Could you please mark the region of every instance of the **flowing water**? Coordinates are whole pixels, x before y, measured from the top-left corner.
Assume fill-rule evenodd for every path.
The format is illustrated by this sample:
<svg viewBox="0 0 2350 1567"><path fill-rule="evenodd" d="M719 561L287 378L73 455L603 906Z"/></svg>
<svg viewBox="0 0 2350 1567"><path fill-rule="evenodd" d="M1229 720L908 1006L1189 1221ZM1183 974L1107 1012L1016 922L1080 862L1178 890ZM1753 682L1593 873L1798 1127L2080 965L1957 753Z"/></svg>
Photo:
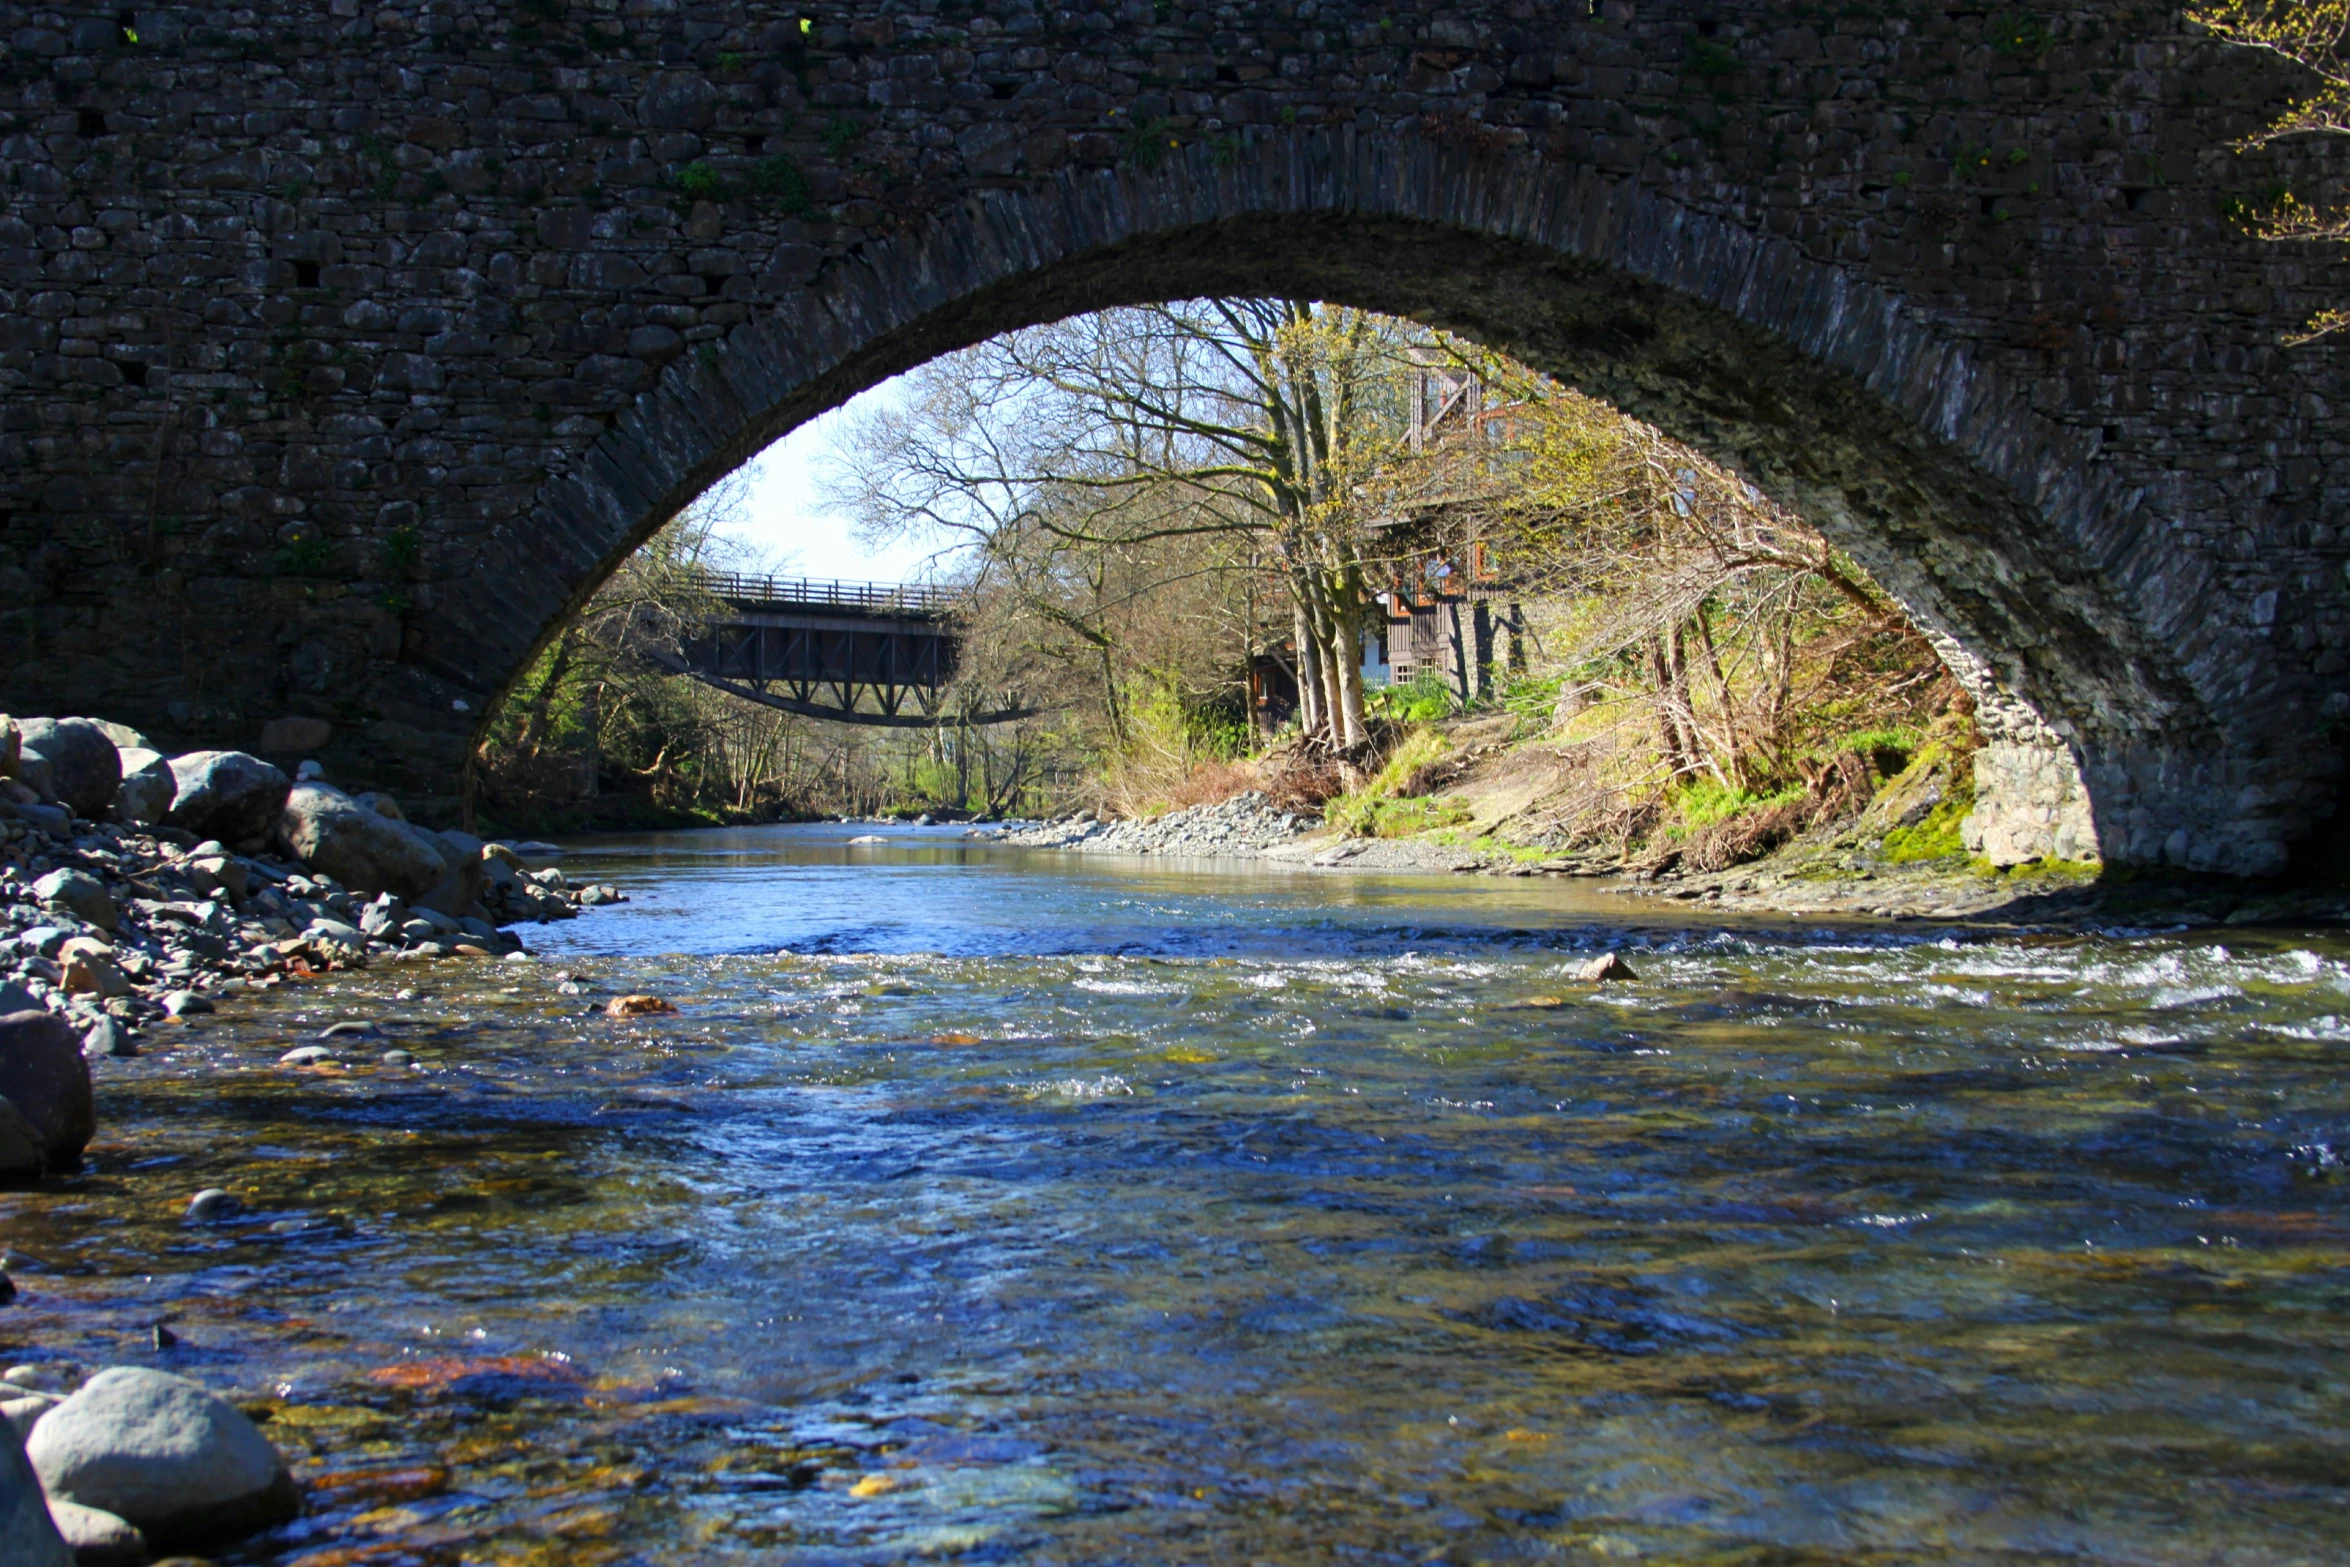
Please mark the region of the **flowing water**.
<svg viewBox="0 0 2350 1567"><path fill-rule="evenodd" d="M826 827L605 840L572 862L637 899L540 932L541 962L381 966L231 1003L137 1061L101 1064L102 1135L89 1171L0 1203L23 1294L0 1318L8 1358L161 1364L240 1391L311 1488L305 1519L220 1559L273 1564L1015 1562L2335 1563L2350 1557L2350 1225L2336 1150L2350 1149L2350 944L2335 932L2173 932L2046 938L1907 926L1689 922L1570 885L1113 864L908 832L875 849ZM375 1019L384 1038L340 1041L346 1070L280 1069L281 1051L343 1018ZM230 1225L184 1223L186 1196L219 1184L252 1204ZM679 1014L618 1022L591 1013L622 990L671 997ZM1609 946L1628 954L1635 983L1578 986L1573 966Z"/></svg>

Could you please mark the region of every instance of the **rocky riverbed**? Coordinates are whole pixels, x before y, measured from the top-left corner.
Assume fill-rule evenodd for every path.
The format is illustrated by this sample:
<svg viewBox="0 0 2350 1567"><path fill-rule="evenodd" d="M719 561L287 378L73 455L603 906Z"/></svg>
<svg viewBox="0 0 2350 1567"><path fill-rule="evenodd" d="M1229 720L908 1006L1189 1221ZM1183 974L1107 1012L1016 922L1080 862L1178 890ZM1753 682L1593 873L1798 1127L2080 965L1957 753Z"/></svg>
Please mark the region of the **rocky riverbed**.
<svg viewBox="0 0 2350 1567"><path fill-rule="evenodd" d="M503 844L410 824L389 796L339 791L305 763L294 777L246 752L205 750L167 757L134 732L98 720L0 719L0 1183L22 1188L78 1165L99 1121L93 1062L140 1054L142 1038L214 1010L224 998L375 962L524 955L512 923L559 919L622 896L607 886L572 887L547 844ZM291 1517L298 1502L284 1462L244 1415L194 1382L145 1368L117 1367L83 1381L32 1363L0 1373L0 1562L10 1567L137 1567L153 1551L227 1540ZM190 1220L204 1220L233 1198L199 1193ZM0 1255L0 1306L15 1296L11 1258ZM289 1066L326 1051L313 1045L287 1053Z"/></svg>
<svg viewBox="0 0 2350 1567"><path fill-rule="evenodd" d="M1206 858L1258 857L1277 847L1290 844L1322 825L1317 817L1275 807L1261 791L1248 791L1219 802L1171 812L1154 818L1118 820L1082 813L1003 833L1000 840L1013 846L1066 849L1095 853Z"/></svg>
<svg viewBox="0 0 2350 1567"><path fill-rule="evenodd" d="M1103 820L1089 813L982 834L1010 845L1106 854L1268 861L1321 872L1474 874L1483 876L1607 878L1610 891L1627 898L1692 904L1729 913L1966 920L2072 926L2124 923L2249 924L2316 921L2350 924L2350 895L2338 889L2261 887L2223 878L2174 876L2106 882L2089 866L2032 864L1996 872L1956 857L1907 863L1886 859L1880 845L1850 832L1797 842L1774 856L1717 872L1642 869L1605 854L1531 856L1501 844L1430 837L1362 838L1339 836L1314 816L1276 808L1260 793L1248 792L1226 801L1139 820Z"/></svg>
<svg viewBox="0 0 2350 1567"><path fill-rule="evenodd" d="M498 955L523 947L511 924L564 918L622 895L607 887L569 885L550 845L497 843L408 823L389 796L338 791L306 764L299 779L240 751L202 751L165 758L132 732L94 720L0 719L0 1017L38 1010L67 1020L94 1056L131 1054L141 1032L211 1008L223 994L376 960Z"/></svg>

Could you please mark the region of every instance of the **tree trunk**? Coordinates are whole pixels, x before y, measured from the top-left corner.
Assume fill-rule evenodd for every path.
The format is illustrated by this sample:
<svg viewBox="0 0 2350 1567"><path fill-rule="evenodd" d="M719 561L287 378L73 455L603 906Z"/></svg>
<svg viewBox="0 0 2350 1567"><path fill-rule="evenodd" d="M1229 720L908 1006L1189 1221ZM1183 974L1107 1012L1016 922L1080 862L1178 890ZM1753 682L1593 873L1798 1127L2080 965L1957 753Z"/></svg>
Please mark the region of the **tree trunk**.
<svg viewBox="0 0 2350 1567"><path fill-rule="evenodd" d="M1336 743L1350 751L1366 742L1368 732L1362 676L1362 627L1363 613L1360 568L1350 565L1341 569L1332 594L1331 619L1332 661L1337 679L1335 714Z"/></svg>
<svg viewBox="0 0 2350 1567"><path fill-rule="evenodd" d="M1296 675L1298 688L1301 735L1310 740L1323 734L1325 727L1322 671L1312 623L1304 597L1301 592L1294 600L1293 624L1297 655Z"/></svg>
<svg viewBox="0 0 2350 1567"><path fill-rule="evenodd" d="M1657 723L1665 760L1675 777L1683 776L1694 769L1694 761L1681 725L1676 679L1664 636L1658 635L1650 638L1649 652L1653 678L1657 689Z"/></svg>
<svg viewBox="0 0 2350 1567"><path fill-rule="evenodd" d="M535 758L539 751L545 727L550 716L554 698L559 691L575 652L576 639L572 628L566 628L559 641L545 678L531 699L517 749L524 757Z"/></svg>
<svg viewBox="0 0 2350 1567"><path fill-rule="evenodd" d="M1348 743L1345 731L1342 686L1344 673L1338 649L1336 627L1325 583L1316 579L1311 618L1321 682L1321 695L1325 737L1333 749L1344 749Z"/></svg>

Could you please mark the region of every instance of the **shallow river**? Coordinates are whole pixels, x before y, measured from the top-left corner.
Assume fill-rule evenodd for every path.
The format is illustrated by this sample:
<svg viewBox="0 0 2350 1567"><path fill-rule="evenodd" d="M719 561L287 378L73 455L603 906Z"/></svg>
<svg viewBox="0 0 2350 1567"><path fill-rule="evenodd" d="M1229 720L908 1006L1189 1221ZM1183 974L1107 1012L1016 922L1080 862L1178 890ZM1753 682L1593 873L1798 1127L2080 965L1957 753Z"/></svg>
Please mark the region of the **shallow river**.
<svg viewBox="0 0 2350 1567"><path fill-rule="evenodd" d="M286 1564L882 1562L930 1555L1031 1563L1663 1561L1697 1563L2335 1563L2350 1558L2350 1216L2335 1150L2350 1152L2350 943L2334 933L2236 931L2029 939L1893 924L1699 923L1571 885L1163 867L969 847L944 832L849 848L847 827L620 838L582 847L569 868L626 887L637 901L529 933L542 962L385 966L232 1003L137 1061L101 1063L101 1138L86 1174L0 1203L23 1294L0 1318L8 1358L160 1364L242 1392L312 1489L304 1520L221 1560ZM280 1052L349 1017L379 1022L385 1038L341 1041L347 1071L279 1069ZM253 1205L236 1224L184 1224L187 1195L219 1184ZM589 1014L621 990L669 996L681 1014L624 1023ZM1570 979L1581 957L1615 946L1640 978L1598 990Z"/></svg>

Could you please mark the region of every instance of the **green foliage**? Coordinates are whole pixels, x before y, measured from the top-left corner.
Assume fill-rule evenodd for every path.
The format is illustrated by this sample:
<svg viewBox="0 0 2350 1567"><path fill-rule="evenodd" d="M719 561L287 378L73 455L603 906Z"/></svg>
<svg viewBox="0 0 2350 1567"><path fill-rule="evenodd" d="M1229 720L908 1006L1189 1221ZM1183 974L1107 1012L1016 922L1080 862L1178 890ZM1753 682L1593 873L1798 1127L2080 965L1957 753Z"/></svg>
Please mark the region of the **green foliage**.
<svg viewBox="0 0 2350 1567"><path fill-rule="evenodd" d="M1521 734L1537 732L1548 728L1555 711L1559 694L1570 678L1569 672L1561 671L1545 676L1520 676L1507 680L1500 690L1499 704L1517 719L1516 731Z"/></svg>
<svg viewBox="0 0 2350 1567"><path fill-rule="evenodd" d="M721 199L726 186L722 176L706 162L697 161L684 167L675 177L676 188L683 194L692 199Z"/></svg>
<svg viewBox="0 0 2350 1567"><path fill-rule="evenodd" d="M1706 81L1719 81L1735 74L1739 66L1735 53L1725 45L1702 39L1694 43L1690 53L1688 68L1690 74Z"/></svg>
<svg viewBox="0 0 2350 1567"><path fill-rule="evenodd" d="M1255 746L1244 699L1237 691L1223 692L1208 701L1187 706L1184 716L1185 732L1190 746L1195 754L1211 760L1232 761L1247 755Z"/></svg>
<svg viewBox="0 0 2350 1567"><path fill-rule="evenodd" d="M323 576L331 570L336 556L336 544L314 528L305 526L287 535L276 554L275 565L279 576Z"/></svg>
<svg viewBox="0 0 2350 1567"><path fill-rule="evenodd" d="M1464 805L1431 797L1383 798L1367 792L1339 797L1325 806L1325 820L1347 837L1403 838L1462 824L1474 814Z"/></svg>
<svg viewBox="0 0 2350 1567"><path fill-rule="evenodd" d="M1439 673L1423 672L1407 684L1392 686L1366 695L1366 710L1374 715L1405 723L1425 723L1451 716L1460 706L1457 692Z"/></svg>
<svg viewBox="0 0 2350 1567"><path fill-rule="evenodd" d="M395 578L405 577L414 570L421 557L421 539L416 527L403 525L394 529L385 537L380 548L380 564L384 575Z"/></svg>
<svg viewBox="0 0 2350 1567"><path fill-rule="evenodd" d="M1804 791L1799 785L1764 792L1725 785L1712 778L1696 778L1684 783L1668 793L1667 806L1675 820L1667 835L1677 836L1711 826L1743 812L1797 802L1804 798Z"/></svg>
<svg viewBox="0 0 2350 1567"><path fill-rule="evenodd" d="M1967 851L1961 836L1961 825L1975 804L1972 770L1961 757L1952 765L1944 797L1927 816L1909 828L1897 828L1885 836L1880 852L1888 862L1907 863L1965 857Z"/></svg>
<svg viewBox="0 0 2350 1567"><path fill-rule="evenodd" d="M1811 748L1805 753L1806 759L1817 762L1827 762L1844 753L1856 753L1869 761L1881 777L1889 779L1909 766L1919 751L1922 741L1921 732L1914 727L1898 726L1877 727L1844 733L1825 743Z"/></svg>
<svg viewBox="0 0 2350 1567"><path fill-rule="evenodd" d="M837 159L862 132L862 128L854 119L839 117L829 122L823 134L823 144L828 155Z"/></svg>
<svg viewBox="0 0 2350 1567"><path fill-rule="evenodd" d="M1181 145L1169 132L1167 123L1162 117L1142 120L1128 120L1122 133L1122 156L1125 161L1147 172L1159 168L1169 153Z"/></svg>
<svg viewBox="0 0 2350 1567"><path fill-rule="evenodd" d="M755 196L770 200L787 216L805 215L811 208L810 186L805 173L793 159L783 154L774 154L761 159L752 166L748 178L748 187Z"/></svg>
<svg viewBox="0 0 2350 1567"><path fill-rule="evenodd" d="M1413 729L1389 752L1379 771L1356 792L1339 796L1325 805L1325 820L1347 836L1402 837L1467 821L1471 812L1455 802L1401 794L1415 776L1450 752L1449 742L1431 726Z"/></svg>
<svg viewBox="0 0 2350 1567"><path fill-rule="evenodd" d="M2051 36L2045 24L2031 12L2019 9L2009 9L1995 14L1986 25L1986 35L1996 51L2011 58L2028 60L2039 57L2050 46Z"/></svg>

